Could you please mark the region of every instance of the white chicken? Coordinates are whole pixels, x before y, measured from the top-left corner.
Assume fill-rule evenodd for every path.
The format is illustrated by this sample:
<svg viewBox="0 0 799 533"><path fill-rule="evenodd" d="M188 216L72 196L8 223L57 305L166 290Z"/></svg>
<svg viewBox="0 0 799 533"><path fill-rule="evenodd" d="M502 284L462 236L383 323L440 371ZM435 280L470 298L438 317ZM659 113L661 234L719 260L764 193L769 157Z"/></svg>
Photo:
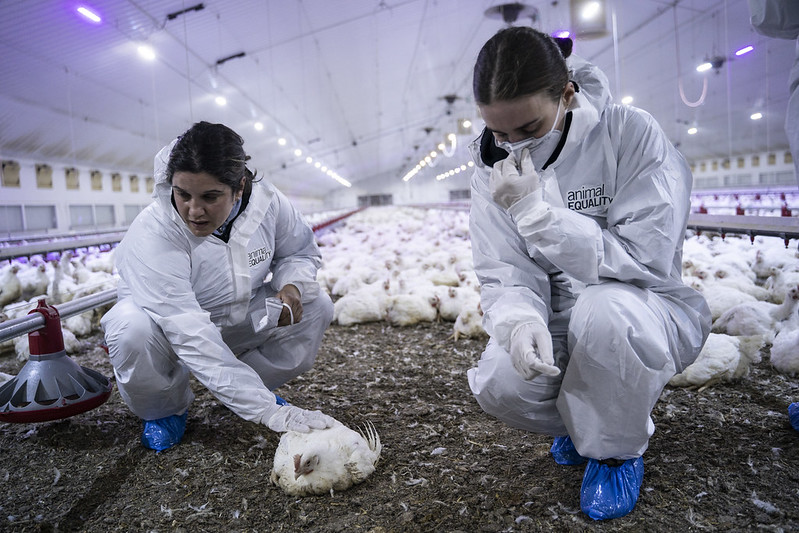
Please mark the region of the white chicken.
<svg viewBox="0 0 799 533"><path fill-rule="evenodd" d="M777 333L773 341L770 351L770 359L771 363L775 369L783 373L793 376L799 374L799 306L792 311L791 316L777 325Z"/></svg>
<svg viewBox="0 0 799 533"><path fill-rule="evenodd" d="M799 374L799 327L791 329L784 329L779 332L774 339L770 352L770 359L771 363L775 369L783 373L793 376Z"/></svg>
<svg viewBox="0 0 799 533"><path fill-rule="evenodd" d="M778 323L787 319L799 303L799 285L791 288L783 298L783 303L779 305L764 301L746 302L735 305L724 312L719 317L713 324L713 331L717 333L724 333L735 336L762 335L767 342L771 342L776 332Z"/></svg>
<svg viewBox="0 0 799 533"><path fill-rule="evenodd" d="M270 481L291 495L300 496L346 490L352 486L362 482L374 472L382 450L382 444L375 428L371 423L366 424L364 429L357 432L337 422L333 427L322 430L313 430L308 433L289 431L282 435L275 453Z"/></svg>
<svg viewBox="0 0 799 533"><path fill-rule="evenodd" d="M438 292L439 300L439 315L442 320L452 322L456 321L458 317L466 308L473 309L479 305L480 299L480 294L469 287L441 287Z"/></svg>
<svg viewBox="0 0 799 533"><path fill-rule="evenodd" d="M46 294L50 279L47 274L47 268L45 263L41 263L19 272L18 277L22 286L21 297L22 300L28 300L33 297Z"/></svg>
<svg viewBox="0 0 799 533"><path fill-rule="evenodd" d="M437 309L439 302L438 297L434 294L427 296L420 294L398 294L389 296L387 304L386 318L389 323L395 326L407 326L414 325L420 322L435 322L439 313Z"/></svg>
<svg viewBox="0 0 799 533"><path fill-rule="evenodd" d="M772 275L775 271L779 271L784 269L788 266L796 263L797 257L796 252L778 247L770 247L757 250L755 260L751 266L756 275L761 278L766 278Z"/></svg>
<svg viewBox="0 0 799 533"><path fill-rule="evenodd" d="M90 310L81 314L75 315L62 320L62 330L69 330L77 337L84 337L89 335L93 330L95 326L93 320L94 312Z"/></svg>
<svg viewBox="0 0 799 533"><path fill-rule="evenodd" d="M772 300L776 303L782 303L788 294L788 290L795 286L799 285L799 270L784 270L772 269L772 273L765 283L765 287L771 291L772 295Z"/></svg>
<svg viewBox="0 0 799 533"><path fill-rule="evenodd" d="M5 271L0 279L0 307L2 307L16 301L21 297L22 291L22 287L17 274L21 268L17 265L13 265Z"/></svg>
<svg viewBox="0 0 799 533"><path fill-rule="evenodd" d="M391 281L387 279L382 281L377 281L362 287L356 291L345 294L334 303L334 321L343 326L383 320L385 317L388 298L391 291Z"/></svg>
<svg viewBox="0 0 799 533"><path fill-rule="evenodd" d="M763 337L757 336L736 337L722 334L710 333L703 348L695 361L680 373L672 377L668 384L675 386L683 387L698 386L701 390L722 381L728 381L743 377L748 374L750 364L761 361L760 350L764 345Z"/></svg>
<svg viewBox="0 0 799 533"><path fill-rule="evenodd" d="M753 303L759 301L753 296L743 292L733 287L724 287L712 282L705 283L695 278L688 284L703 294L711 312L711 318L714 322L727 310L737 305L744 303Z"/></svg>
<svg viewBox="0 0 799 533"><path fill-rule="evenodd" d="M721 268L717 268L714 273L714 287L731 287L750 295L761 301L767 300L771 296L771 291L756 284L754 279L726 266Z"/></svg>
<svg viewBox="0 0 799 533"><path fill-rule="evenodd" d="M464 306L456 319L453 329L453 333L451 337L456 343L460 337L470 338L475 338L487 336L486 332L482 325L483 312L479 302L479 297L476 305Z"/></svg>

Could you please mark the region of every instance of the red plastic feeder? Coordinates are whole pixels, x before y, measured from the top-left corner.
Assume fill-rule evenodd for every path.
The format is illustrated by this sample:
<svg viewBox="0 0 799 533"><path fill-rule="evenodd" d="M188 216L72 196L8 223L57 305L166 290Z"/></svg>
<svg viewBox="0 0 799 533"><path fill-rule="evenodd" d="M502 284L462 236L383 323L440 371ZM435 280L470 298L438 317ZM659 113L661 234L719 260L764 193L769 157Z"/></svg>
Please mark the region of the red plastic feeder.
<svg viewBox="0 0 799 533"><path fill-rule="evenodd" d="M44 327L29 334L30 358L17 376L0 387L0 422L23 423L40 422L66 418L102 405L109 397L113 386L110 380L98 372L79 365L66 355L61 328L60 316L56 308L48 305L42 298L36 307L27 314L40 312L46 318Z"/></svg>

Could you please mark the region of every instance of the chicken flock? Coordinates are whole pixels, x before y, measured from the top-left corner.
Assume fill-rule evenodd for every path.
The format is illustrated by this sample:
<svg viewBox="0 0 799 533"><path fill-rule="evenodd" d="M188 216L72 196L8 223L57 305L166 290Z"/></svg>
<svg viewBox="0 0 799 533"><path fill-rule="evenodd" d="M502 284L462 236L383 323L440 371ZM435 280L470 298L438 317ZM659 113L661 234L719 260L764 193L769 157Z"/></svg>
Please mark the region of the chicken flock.
<svg viewBox="0 0 799 533"><path fill-rule="evenodd" d="M478 282L474 272L468 226L468 212L463 210L404 207L381 207L362 210L338 224L316 233L324 261L318 273L318 283L334 299L334 321L342 327L380 320L398 328L435 320L452 323L452 339L486 336L482 323ZM713 332L696 362L672 379L672 386L702 386L745 376L751 363L759 361L764 347L770 346L770 362L778 371L793 375L799 371L799 254L793 241L787 249L779 238L759 237L754 242L735 236L692 235L685 239L683 257L683 280L706 296L713 320ZM53 305L116 286L117 277L113 269L113 250L101 251L92 248L79 252L65 252L52 261L36 255L24 262L16 260L0 263L0 321L24 316L43 296ZM97 329L103 308L62 320L67 354L78 350L80 338ZM0 352L16 347L17 358L27 359L27 335L0 345Z"/></svg>

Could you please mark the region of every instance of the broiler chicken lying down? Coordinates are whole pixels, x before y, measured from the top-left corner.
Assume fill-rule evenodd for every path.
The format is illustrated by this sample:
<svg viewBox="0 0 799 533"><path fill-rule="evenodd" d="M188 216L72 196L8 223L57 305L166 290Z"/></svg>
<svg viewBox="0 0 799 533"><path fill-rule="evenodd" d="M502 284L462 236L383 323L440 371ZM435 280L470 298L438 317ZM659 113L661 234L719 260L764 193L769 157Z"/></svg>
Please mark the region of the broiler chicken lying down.
<svg viewBox="0 0 799 533"><path fill-rule="evenodd" d="M313 430L308 433L289 431L283 434L276 450L270 480L290 495L300 496L325 493L344 490L365 480L374 470L382 449L380 439L373 425L368 422L363 430L355 431L339 423L335 426L321 430Z"/></svg>

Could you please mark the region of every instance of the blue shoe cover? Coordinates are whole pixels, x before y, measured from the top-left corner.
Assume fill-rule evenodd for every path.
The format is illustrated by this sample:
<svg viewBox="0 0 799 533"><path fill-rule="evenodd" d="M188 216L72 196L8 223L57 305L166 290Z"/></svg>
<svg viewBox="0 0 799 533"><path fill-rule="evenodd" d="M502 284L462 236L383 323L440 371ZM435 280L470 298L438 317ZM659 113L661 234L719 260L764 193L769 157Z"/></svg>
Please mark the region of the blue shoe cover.
<svg viewBox="0 0 799 533"><path fill-rule="evenodd" d="M280 406L289 405L290 405L288 401L287 401L281 397L275 394L276 404Z"/></svg>
<svg viewBox="0 0 799 533"><path fill-rule="evenodd" d="M790 404L788 408L790 422L793 428L799 431L799 402L795 402Z"/></svg>
<svg viewBox="0 0 799 533"><path fill-rule="evenodd" d="M570 437L568 435L564 436L556 436L550 451L556 463L562 465L577 465L585 463L586 459L578 453Z"/></svg>
<svg viewBox="0 0 799 533"><path fill-rule="evenodd" d="M603 464L594 459L589 459L582 482L580 498L582 511L594 520L605 520L625 516L633 510L636 504L643 478L644 470L643 458L639 457L627 460L619 466L614 467Z"/></svg>
<svg viewBox="0 0 799 533"><path fill-rule="evenodd" d="M185 431L188 410L183 415L174 415L154 420L144 420L144 430L141 439L142 445L159 452L172 447L179 443Z"/></svg>

